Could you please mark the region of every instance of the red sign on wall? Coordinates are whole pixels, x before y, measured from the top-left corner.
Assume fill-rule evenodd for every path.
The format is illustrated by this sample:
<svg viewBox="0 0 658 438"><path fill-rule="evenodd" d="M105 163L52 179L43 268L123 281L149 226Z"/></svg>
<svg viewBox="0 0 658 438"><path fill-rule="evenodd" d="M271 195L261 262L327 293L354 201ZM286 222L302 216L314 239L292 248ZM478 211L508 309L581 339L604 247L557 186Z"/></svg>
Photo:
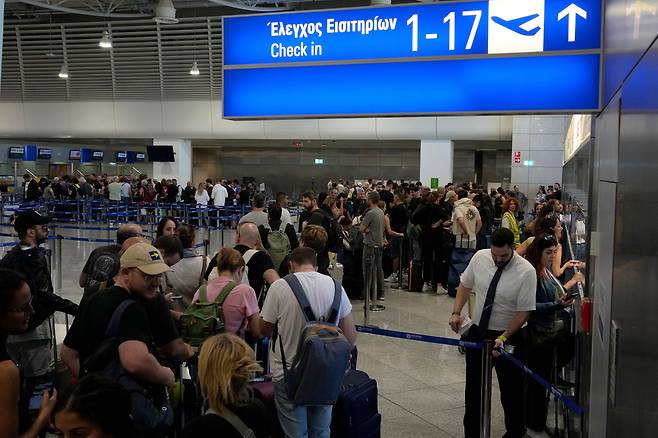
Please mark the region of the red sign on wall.
<svg viewBox="0 0 658 438"><path fill-rule="evenodd" d="M520 164L521 162L521 152L519 151L515 151L514 154L514 163L516 164Z"/></svg>

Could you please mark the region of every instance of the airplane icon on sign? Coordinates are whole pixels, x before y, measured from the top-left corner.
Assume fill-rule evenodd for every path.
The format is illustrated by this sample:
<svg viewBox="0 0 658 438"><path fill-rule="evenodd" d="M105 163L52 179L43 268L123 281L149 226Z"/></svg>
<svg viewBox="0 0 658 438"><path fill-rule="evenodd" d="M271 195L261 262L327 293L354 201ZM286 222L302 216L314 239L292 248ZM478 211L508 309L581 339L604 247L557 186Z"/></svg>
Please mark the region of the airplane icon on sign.
<svg viewBox="0 0 658 438"><path fill-rule="evenodd" d="M539 17L539 13L530 15L518 18L517 19L505 20L500 17L494 16L491 17L492 21L516 33L526 36L533 36L542 29L538 25L532 29L528 30L521 28L522 26L538 17Z"/></svg>

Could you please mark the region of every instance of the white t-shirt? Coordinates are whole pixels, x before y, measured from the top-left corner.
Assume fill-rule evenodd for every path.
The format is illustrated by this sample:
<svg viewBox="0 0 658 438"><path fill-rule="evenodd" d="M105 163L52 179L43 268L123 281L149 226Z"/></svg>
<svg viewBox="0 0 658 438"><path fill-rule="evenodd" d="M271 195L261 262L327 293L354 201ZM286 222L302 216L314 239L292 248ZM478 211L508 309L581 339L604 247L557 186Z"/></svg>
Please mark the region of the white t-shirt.
<svg viewBox="0 0 658 438"><path fill-rule="evenodd" d="M213 187L212 191L212 195L214 206L224 206L226 198L228 197L228 193L225 187L218 183Z"/></svg>
<svg viewBox="0 0 658 438"><path fill-rule="evenodd" d="M200 285L200 281L203 265L203 256L196 256L194 257L185 257L171 267L171 271L166 273L166 283L173 288L174 294L183 296L181 304L183 308L187 307L192 301L193 297ZM206 257L206 270L210 263L210 259Z"/></svg>
<svg viewBox="0 0 658 438"><path fill-rule="evenodd" d="M288 369L295 359L297 347L302 330L306 323L302 310L293 292L284 279L279 279L270 286L261 313L262 318L267 322L278 325L278 332L282 339L285 351L286 360ZM303 288L316 318L323 316L328 316L333 301L335 289L334 283L331 277L315 272L295 273ZM279 381L283 376L283 367L280 352L281 346L278 338L274 347L274 353L270 355L270 366L274 381ZM352 312L352 306L343 288L338 318L338 322Z"/></svg>
<svg viewBox="0 0 658 438"><path fill-rule="evenodd" d="M281 219L282 223L286 223L293 224L292 220L291 215L288 209L284 208L282 208L282 212Z"/></svg>
<svg viewBox="0 0 658 438"><path fill-rule="evenodd" d="M195 200L197 204L203 206L207 206L209 199L210 199L206 190L203 190L200 195L198 191L195 192Z"/></svg>
<svg viewBox="0 0 658 438"><path fill-rule="evenodd" d="M512 259L505 268L498 283L488 330L505 330L517 311L535 311L537 274L533 266L514 251ZM490 248L479 251L474 255L465 271L461 276L461 284L467 288L472 288L476 298L473 321L479 323L490 283L498 269L493 260Z"/></svg>

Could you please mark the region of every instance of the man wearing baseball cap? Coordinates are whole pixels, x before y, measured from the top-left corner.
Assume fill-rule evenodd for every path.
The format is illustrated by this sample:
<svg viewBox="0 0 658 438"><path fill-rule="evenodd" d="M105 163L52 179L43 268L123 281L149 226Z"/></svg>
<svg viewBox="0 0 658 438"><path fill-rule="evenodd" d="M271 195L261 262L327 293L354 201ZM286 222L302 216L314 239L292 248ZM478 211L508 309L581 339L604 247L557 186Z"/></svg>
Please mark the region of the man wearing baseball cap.
<svg viewBox="0 0 658 438"><path fill-rule="evenodd" d="M26 279L33 297L32 304L34 312L29 321L28 331L24 334L9 337L7 347L12 357L16 362L21 363L21 369L25 377L30 378L43 376L53 371L53 350L51 344L52 336L49 319L57 310L75 316L79 307L74 303L55 294L47 261L44 250L38 246L48 241L48 224L52 219L31 210L18 213L14 222L14 228L18 235L20 242L7 253L0 262L0 267L21 273Z"/></svg>
<svg viewBox="0 0 658 438"><path fill-rule="evenodd" d="M153 427L154 421L159 427L171 424L171 410L166 399L166 387L174 386L175 378L171 369L161 366L153 353L156 349L153 339L147 304L157 298L160 282L164 273L170 270L164 261L159 250L147 243L138 243L129 247L120 258L120 268L113 287L90 297L81 307L80 315L75 320L64 342L67 349L74 350L78 356L78 363L67 362L73 374L92 372L100 372L110 378L117 378L113 375L109 375L106 367L117 360L126 373L135 380L143 383L157 409L150 412L159 412L159 418L144 418L144 410L133 411L133 416L137 425L150 436L154 436L152 431L145 430ZM99 358L99 347L108 339L113 339L118 354L110 358ZM113 336L109 336L108 330L113 317L117 322Z"/></svg>

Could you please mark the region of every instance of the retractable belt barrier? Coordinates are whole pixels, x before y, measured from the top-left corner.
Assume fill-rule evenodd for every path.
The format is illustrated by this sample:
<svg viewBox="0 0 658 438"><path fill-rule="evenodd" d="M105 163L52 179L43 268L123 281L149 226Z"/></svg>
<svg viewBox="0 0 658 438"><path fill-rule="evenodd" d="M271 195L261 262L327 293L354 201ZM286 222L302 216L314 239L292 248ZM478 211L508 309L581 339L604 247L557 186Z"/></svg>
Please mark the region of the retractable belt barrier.
<svg viewBox="0 0 658 438"><path fill-rule="evenodd" d="M459 346L466 348L484 350L484 356L489 356L493 350L491 342L477 342L463 341L458 339L441 337L384 329L368 326L356 325L357 332L400 339L436 344ZM578 416L582 416L586 410L568 397L536 373L523 364L521 361L503 349L499 349L498 352L506 359L519 368L527 375L547 390L563 403L568 409ZM483 385L487 382L491 383L490 377L492 364L489 357L483 357L483 378L484 376ZM484 412L486 419L482 425L484 427L490 420L490 388L483 389L483 394L488 393L489 402L484 405L489 404L488 415L485 414L486 410L483 405ZM490 430L490 425L487 431L482 430L481 436L489 436Z"/></svg>
<svg viewBox="0 0 658 438"><path fill-rule="evenodd" d="M373 327L357 325L356 328L358 332L394 338L412 340L421 342L446 345L459 346L472 349L482 349L485 345L481 342L477 342L463 341L458 339L441 337L405 332L383 329Z"/></svg>
<svg viewBox="0 0 658 438"><path fill-rule="evenodd" d="M566 407L578 416L582 416L585 412L584 408L580 406L574 401L565 395L560 391L540 376L526 366L518 359L503 349L499 349L498 351L501 355L523 371L527 375L547 390L557 398L564 403Z"/></svg>

